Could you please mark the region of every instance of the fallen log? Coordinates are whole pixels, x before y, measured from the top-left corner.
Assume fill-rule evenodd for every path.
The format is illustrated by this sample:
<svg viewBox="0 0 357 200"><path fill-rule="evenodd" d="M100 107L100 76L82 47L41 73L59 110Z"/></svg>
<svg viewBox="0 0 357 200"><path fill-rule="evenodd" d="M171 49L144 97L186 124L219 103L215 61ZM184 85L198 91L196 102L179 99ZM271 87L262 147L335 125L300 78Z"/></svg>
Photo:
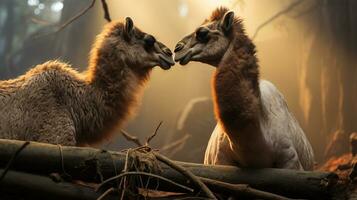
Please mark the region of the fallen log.
<svg viewBox="0 0 357 200"><path fill-rule="evenodd" d="M64 199L71 200L96 200L100 195L100 193L96 193L93 189L83 186L65 182L55 182L50 178L46 176L35 175L21 172L9 171L4 178L0 183L0 199L4 199L4 195L12 197L7 199L45 199L60 200ZM119 198L109 195L105 198L108 200L115 200ZM4 170L0 170L0 174L4 172Z"/></svg>
<svg viewBox="0 0 357 200"><path fill-rule="evenodd" d="M21 172L13 171L9 171L2 181L0 183L0 199L3 200L43 199L60 200L66 199L67 200L97 200L102 194L96 191L92 188L72 183L64 182L55 182L50 178L46 176L37 175ZM146 197L146 199L151 200L168 200L172 199L172 196L163 197ZM118 195L113 194L109 194L105 196L105 200L118 200ZM188 198L192 196L187 195L176 195L173 197L180 198ZM0 174L4 172L4 170L0 170Z"/></svg>
<svg viewBox="0 0 357 200"><path fill-rule="evenodd" d="M86 181L100 182L118 174L123 170L125 162L125 154L123 153L90 148L72 147L61 147L57 145L46 144L31 142L18 155L13 161L10 166L10 170L15 170L38 174L61 173L65 172L75 179ZM242 169L231 166L211 166L198 164L179 162L174 162L189 170L195 175L201 177L234 184L247 184L253 188L270 192L292 198L301 198L314 199L330 196L331 188L337 182L338 178L336 174L327 172L318 172L300 171L280 169ZM0 139L0 167L4 168L13 155L24 143L23 141L9 140ZM188 183L186 178L176 171L166 165L161 164L162 171L160 175L175 182L192 187L192 184ZM178 192L176 188L164 183L160 183L160 189L167 191L171 191Z"/></svg>

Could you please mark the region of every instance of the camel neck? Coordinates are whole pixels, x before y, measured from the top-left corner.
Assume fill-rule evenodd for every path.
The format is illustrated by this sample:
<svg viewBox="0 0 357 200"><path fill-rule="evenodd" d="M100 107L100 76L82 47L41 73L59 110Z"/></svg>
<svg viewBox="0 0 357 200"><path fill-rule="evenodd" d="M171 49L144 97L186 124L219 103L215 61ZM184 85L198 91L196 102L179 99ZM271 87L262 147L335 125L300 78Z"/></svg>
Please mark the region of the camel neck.
<svg viewBox="0 0 357 200"><path fill-rule="evenodd" d="M125 60L122 56L118 55L109 54L105 52L101 52L94 58L92 58L88 70L87 78L89 82L97 92L101 93L107 107L117 110L123 108L117 108L124 103L133 101L134 97L137 92L146 81L148 77L151 70L144 71L140 72L132 70L135 68L128 65Z"/></svg>
<svg viewBox="0 0 357 200"><path fill-rule="evenodd" d="M223 127L231 140L236 139L239 137L245 137L244 133L249 134L249 137L261 137L261 132L259 122L261 108L259 84L259 74L257 61L254 44L246 37L240 36L240 38L233 40L227 51L218 66L213 78L213 91L216 116L223 126Z"/></svg>
<svg viewBox="0 0 357 200"><path fill-rule="evenodd" d="M89 130L81 130L85 132L81 139L84 142L88 143L97 142L101 140L111 133L112 129L120 125L131 116L133 110L138 104L138 100L137 96L139 96L144 84L146 81L150 71L140 74L132 70L125 62L124 58L114 56L103 53L94 54L95 57L91 57L90 64L86 73L86 77L89 87L86 94L88 98L93 99L93 106L97 112L98 118L87 118L88 127L96 127ZM92 121L96 119L101 119L101 121Z"/></svg>

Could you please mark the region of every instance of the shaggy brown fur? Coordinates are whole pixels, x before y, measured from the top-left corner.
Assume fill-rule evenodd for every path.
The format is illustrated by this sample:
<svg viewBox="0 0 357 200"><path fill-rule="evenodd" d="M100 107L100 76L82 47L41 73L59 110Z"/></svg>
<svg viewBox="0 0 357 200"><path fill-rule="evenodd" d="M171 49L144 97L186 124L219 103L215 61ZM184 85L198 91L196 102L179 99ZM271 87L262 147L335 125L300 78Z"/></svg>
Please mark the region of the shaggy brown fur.
<svg viewBox="0 0 357 200"><path fill-rule="evenodd" d="M73 69L67 64L57 61L50 61L37 66L25 74L15 79L0 82L0 137L4 138L36 141L66 145L81 145L94 144L110 137L114 129L121 126L131 115L138 102L141 91L150 74L151 69L157 65L165 69L169 69L173 62L170 50L151 36L134 27L131 19L127 18L125 23L119 22L113 22L107 25L102 33L98 35L91 52L88 70L82 74Z"/></svg>
<svg viewBox="0 0 357 200"><path fill-rule="evenodd" d="M197 61L209 64L216 67L212 83L215 112L218 124L212 135L206 151L205 164L234 164L245 167L271 167L305 169L312 169L313 161L312 149L300 127L286 107L285 101L277 89L270 83L266 81L259 81L259 72L256 55L255 46L245 33L241 20L227 9L222 7L215 10L211 16L193 33L185 37L175 48L175 60L185 65L190 61ZM279 117L273 116L278 113L282 113Z"/></svg>

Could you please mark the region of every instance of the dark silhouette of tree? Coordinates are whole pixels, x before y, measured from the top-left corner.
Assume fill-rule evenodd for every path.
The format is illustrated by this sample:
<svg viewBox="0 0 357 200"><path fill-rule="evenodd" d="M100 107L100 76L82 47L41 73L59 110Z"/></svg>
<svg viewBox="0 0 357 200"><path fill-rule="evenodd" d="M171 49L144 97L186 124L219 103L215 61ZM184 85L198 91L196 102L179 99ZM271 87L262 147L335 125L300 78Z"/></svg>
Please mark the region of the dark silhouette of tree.
<svg viewBox="0 0 357 200"><path fill-rule="evenodd" d="M300 88L304 91L300 94L300 98L307 100L302 102L304 109L300 112L305 112L306 120L302 123L313 145L317 159L321 161L325 156L337 155L348 151L348 146L347 142L350 133L357 130L357 70L356 66L357 42L357 15L353 12L357 7L357 2L352 0L322 0L306 1L292 0L290 4L274 14L259 26L256 30L253 37L256 37L261 30L279 17L284 16L297 21L294 25L299 27L300 41L297 42L302 46L301 65L299 70L304 71L306 76L302 76L300 82ZM344 141L346 145L338 145L330 144L328 150L324 149L333 137L339 142ZM338 139L335 137L344 137Z"/></svg>
<svg viewBox="0 0 357 200"><path fill-rule="evenodd" d="M356 100L356 77L357 79L356 62L357 44L355 39L357 24L357 15L354 15L352 11L357 8L357 4L351 0L318 0L312 12L299 19L302 21L304 28L304 38L313 37L311 48L307 50L307 59L305 64L307 68L306 79L306 83L311 95L311 103L306 126L310 133L311 138L317 157L321 159L325 151L326 144L331 140L333 133L337 130L342 130L343 134L338 134L342 137L348 138L349 134L357 130L356 117L357 117ZM336 149L329 152L336 152L326 156L343 153L348 151L348 145L346 142L345 149ZM338 141L349 141L347 139ZM339 145L332 145L333 148Z"/></svg>

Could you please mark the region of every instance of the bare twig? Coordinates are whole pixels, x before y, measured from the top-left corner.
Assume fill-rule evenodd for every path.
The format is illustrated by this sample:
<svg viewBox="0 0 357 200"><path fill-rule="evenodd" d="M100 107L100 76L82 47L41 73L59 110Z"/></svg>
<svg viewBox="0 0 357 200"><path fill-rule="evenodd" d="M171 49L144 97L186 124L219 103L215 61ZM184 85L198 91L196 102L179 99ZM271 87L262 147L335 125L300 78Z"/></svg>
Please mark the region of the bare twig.
<svg viewBox="0 0 357 200"><path fill-rule="evenodd" d="M190 188L186 186L182 185L164 177L158 175L145 172L125 172L110 178L106 180L99 185L96 190L97 191L101 188L106 184L112 181L126 176L133 175L145 175L143 176L153 177L164 181L181 188L182 189L187 190L185 191L193 192L193 189Z"/></svg>
<svg viewBox="0 0 357 200"><path fill-rule="evenodd" d="M294 16L291 17L293 18L298 18L304 15L308 14L313 11L317 8L322 4L322 1L318 0L316 0L315 4L314 4L307 9L299 13L294 15Z"/></svg>
<svg viewBox="0 0 357 200"><path fill-rule="evenodd" d="M164 121L160 121L160 122L156 128L154 132L146 141L145 146L148 146L150 141L157 135L157 133L163 122Z"/></svg>
<svg viewBox="0 0 357 200"><path fill-rule="evenodd" d="M92 0L90 4L80 12L58 27L55 31L47 33L40 35L35 36L34 39L37 39L41 37L46 36L50 34L54 34L59 32L69 25L82 16L88 12L94 5L96 1L97 0ZM101 0L102 5L104 13L104 18L109 22L111 22L111 18L109 12L108 6L106 0Z"/></svg>
<svg viewBox="0 0 357 200"><path fill-rule="evenodd" d="M139 146L139 147L142 146L143 146L143 145L136 136L133 136L124 130L122 128L121 132L124 137L129 141L133 142Z"/></svg>
<svg viewBox="0 0 357 200"><path fill-rule="evenodd" d="M109 188L109 189L105 191L102 195L97 198L97 200L103 200L106 196L115 191L115 189L113 188Z"/></svg>
<svg viewBox="0 0 357 200"><path fill-rule="evenodd" d="M10 159L6 165L6 167L5 167L3 172L0 177L0 181L3 180L3 179L6 175L10 168L12 164L15 160L21 151L31 142L27 141L25 142L21 145L19 149L17 149L15 153L12 155Z"/></svg>
<svg viewBox="0 0 357 200"><path fill-rule="evenodd" d="M106 2L106 0L101 0L102 5L104 13L104 18L109 22L111 22L111 18L109 13L108 6Z"/></svg>
<svg viewBox="0 0 357 200"><path fill-rule="evenodd" d="M64 159L62 147L60 144L57 144L57 145L59 149L61 160L61 164L62 170L65 176L66 175L67 177L71 177L65 170L64 163Z"/></svg>
<svg viewBox="0 0 357 200"><path fill-rule="evenodd" d="M71 18L56 29L55 31L35 36L34 37L33 39L37 39L48 35L57 33L59 32L76 20L82 16L87 13L87 11L91 9L94 5L96 1L97 0L92 0L90 4L80 12L76 15Z"/></svg>
<svg viewBox="0 0 357 200"><path fill-rule="evenodd" d="M153 134L146 140L145 144L142 144L138 138L139 137L134 136L122 129L121 132L124 137L129 141L131 141L135 143L138 147L147 146L149 146L149 142L157 135L157 133L163 122L164 121L160 121L160 122L156 128Z"/></svg>
<svg viewBox="0 0 357 200"><path fill-rule="evenodd" d="M120 196L120 200L124 199L124 197L126 190L126 188L127 180L125 175L124 178L120 179L120 182L118 186L118 190L122 188L121 194ZM128 166L129 156L131 149L128 149L126 153L124 169L123 168L122 173L128 172Z"/></svg>
<svg viewBox="0 0 357 200"><path fill-rule="evenodd" d="M253 199L276 200L292 200L292 199L271 193L255 189L250 187L246 184L232 184L215 180L200 177L200 180L205 183L208 187L217 192L233 196L237 198L245 197Z"/></svg>
<svg viewBox="0 0 357 200"><path fill-rule="evenodd" d="M284 9L279 11L257 27L253 36L252 35L252 39L255 39L257 36L260 30L271 22L273 21L282 15L290 11L297 6L303 2L305 0L296 0L296 1L292 3Z"/></svg>
<svg viewBox="0 0 357 200"><path fill-rule="evenodd" d="M194 185L199 188L205 193L207 197L213 199L217 199L214 195L204 183L197 177L191 172L183 167L173 162L168 158L158 153L154 152L154 154L158 160L164 163L172 168L176 170L191 180Z"/></svg>

